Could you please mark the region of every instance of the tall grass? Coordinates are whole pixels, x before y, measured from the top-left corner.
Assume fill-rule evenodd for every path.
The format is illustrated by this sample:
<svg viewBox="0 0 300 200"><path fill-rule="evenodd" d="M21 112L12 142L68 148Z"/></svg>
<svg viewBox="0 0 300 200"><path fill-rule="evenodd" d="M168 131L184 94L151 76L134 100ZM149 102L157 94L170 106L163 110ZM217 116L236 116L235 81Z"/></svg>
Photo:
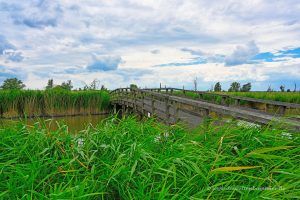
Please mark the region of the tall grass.
<svg viewBox="0 0 300 200"><path fill-rule="evenodd" d="M248 127L241 127L230 124L219 126L206 124L191 132L178 125L166 127L152 120L138 121L132 117L120 119L111 118L104 121L95 127L91 126L76 136L69 134L67 127L63 125L55 132L47 130L41 123L31 127L21 124L17 124L0 130L0 199L126 199L272 199L290 199L299 197L300 173L299 163L300 147L299 135L286 133L281 130L277 130L266 127L261 129Z"/></svg>
<svg viewBox="0 0 300 200"><path fill-rule="evenodd" d="M77 91L55 90L48 90L44 91L34 90L0 90L0 113L1 117L15 117L27 115L28 116L42 116L65 115L69 115L81 113L87 114L91 114L100 112L108 107L109 103L109 95L107 91Z"/></svg>

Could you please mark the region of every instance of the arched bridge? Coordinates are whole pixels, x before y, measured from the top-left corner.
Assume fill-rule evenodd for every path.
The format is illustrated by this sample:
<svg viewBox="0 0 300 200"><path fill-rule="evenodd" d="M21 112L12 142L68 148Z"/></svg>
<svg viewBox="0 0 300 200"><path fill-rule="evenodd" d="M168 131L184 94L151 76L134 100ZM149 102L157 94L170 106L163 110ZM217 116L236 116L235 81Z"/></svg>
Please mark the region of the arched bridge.
<svg viewBox="0 0 300 200"><path fill-rule="evenodd" d="M212 117L221 119L232 118L239 119L263 125L272 123L279 124L300 131L300 123L299 119L292 119L284 117L283 116L286 110L294 109L299 111L300 107L300 104L293 104L289 103L241 97L231 96L213 93L187 90L185 90L174 88L140 89L130 88L119 88L111 92L112 100L111 102L114 107L114 109L121 108L123 112L129 109L136 113L139 113L146 116L154 116L167 124L173 124L179 121L187 122L192 128L198 125L207 117ZM248 107L242 105L241 102L243 103L247 102L247 105L262 104L264 109L256 109ZM275 112L272 113L267 110L271 107ZM193 98L191 98L192 95L188 96L187 94L194 94Z"/></svg>

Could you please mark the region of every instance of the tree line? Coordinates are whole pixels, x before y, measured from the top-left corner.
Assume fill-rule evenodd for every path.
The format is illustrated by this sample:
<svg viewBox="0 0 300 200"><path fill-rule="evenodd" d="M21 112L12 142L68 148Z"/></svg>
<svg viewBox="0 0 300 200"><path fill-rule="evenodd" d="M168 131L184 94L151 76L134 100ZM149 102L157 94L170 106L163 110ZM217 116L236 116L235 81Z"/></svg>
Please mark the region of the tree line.
<svg viewBox="0 0 300 200"><path fill-rule="evenodd" d="M2 84L0 87L0 89L5 90L20 90L25 88L26 86L22 81L16 78L7 78ZM66 90L71 91L73 88L73 84L71 80L68 80L64 82L61 84L55 85L53 79L49 79L46 86L45 85L45 90ZM78 90L99 90L99 89L103 90L107 90L104 86L103 84L100 89L100 86L99 88L100 82L96 79L95 79L89 84L85 84L83 88L79 88Z"/></svg>
<svg viewBox="0 0 300 200"><path fill-rule="evenodd" d="M16 78L7 78L0 87L0 89L7 90L20 90L26 87L24 83L20 80ZM53 79L49 79L46 86L45 87L46 90L55 89L60 89L67 90L71 91L73 88L73 84L71 80L68 80L59 85L55 85ZM242 85L238 82L232 82L228 90L228 92L247 92L251 91L252 86L250 82L247 83L241 86ZM96 79L95 79L89 84L85 84L83 88L78 88L78 90L107 90L103 84L100 88L100 81ZM225 92L225 90L222 90L221 82L217 82L211 90L211 91L218 92ZM291 89L289 89L285 90L285 86L281 85L279 89L280 89L281 92L291 92ZM268 92L276 91L270 87L272 86L268 86L267 92ZM196 91L197 89L197 80L194 81L195 89ZM131 83L130 87L137 88L137 85ZM293 92L294 91L295 93L297 88L295 83L294 88Z"/></svg>
<svg viewBox="0 0 300 200"><path fill-rule="evenodd" d="M229 87L228 92L248 92L251 90L251 86L252 87L250 82L241 86L241 84L237 82L233 82L232 84L231 82L230 89ZM216 92L220 92L222 91L222 87L220 82L217 82L214 87L214 91Z"/></svg>

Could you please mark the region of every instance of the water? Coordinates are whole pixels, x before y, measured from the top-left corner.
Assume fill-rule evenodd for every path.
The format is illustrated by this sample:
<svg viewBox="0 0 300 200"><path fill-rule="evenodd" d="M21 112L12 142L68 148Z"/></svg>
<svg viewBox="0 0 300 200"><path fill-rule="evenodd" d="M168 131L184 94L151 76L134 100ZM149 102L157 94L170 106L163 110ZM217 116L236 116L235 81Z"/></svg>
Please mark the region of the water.
<svg viewBox="0 0 300 200"><path fill-rule="evenodd" d="M57 117L51 118L47 117L43 118L33 118L27 119L27 121L24 120L26 119L0 119L0 128L7 126L12 125L20 121L29 126L32 126L38 122L41 123L45 123L47 128L53 131L58 130L59 126L63 124L67 125L70 133L74 133L75 134L82 130L86 129L88 125L92 125L94 127L100 122L109 116L107 115L90 115L88 116L73 116Z"/></svg>

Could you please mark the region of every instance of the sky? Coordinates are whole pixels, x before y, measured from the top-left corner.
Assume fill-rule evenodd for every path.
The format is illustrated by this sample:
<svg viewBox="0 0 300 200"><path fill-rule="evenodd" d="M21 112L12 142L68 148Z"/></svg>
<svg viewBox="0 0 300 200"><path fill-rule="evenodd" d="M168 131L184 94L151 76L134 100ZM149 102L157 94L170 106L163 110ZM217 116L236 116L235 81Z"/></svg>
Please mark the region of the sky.
<svg viewBox="0 0 300 200"><path fill-rule="evenodd" d="M0 84L7 78L17 77L25 83L26 88L37 89L43 89L46 85L48 79L54 79L55 85L71 79L75 88L80 88L96 79L107 88L112 89L136 84L141 87L159 87L160 83L166 87L193 88L193 80L197 78L198 90L208 90L217 82L221 82L223 90L227 90L231 82L236 81L242 85L251 82L253 90L266 90L269 86L278 91L281 84L293 91L295 83L300 90L300 0L294 0L138 0L23 0L0 0Z"/></svg>

